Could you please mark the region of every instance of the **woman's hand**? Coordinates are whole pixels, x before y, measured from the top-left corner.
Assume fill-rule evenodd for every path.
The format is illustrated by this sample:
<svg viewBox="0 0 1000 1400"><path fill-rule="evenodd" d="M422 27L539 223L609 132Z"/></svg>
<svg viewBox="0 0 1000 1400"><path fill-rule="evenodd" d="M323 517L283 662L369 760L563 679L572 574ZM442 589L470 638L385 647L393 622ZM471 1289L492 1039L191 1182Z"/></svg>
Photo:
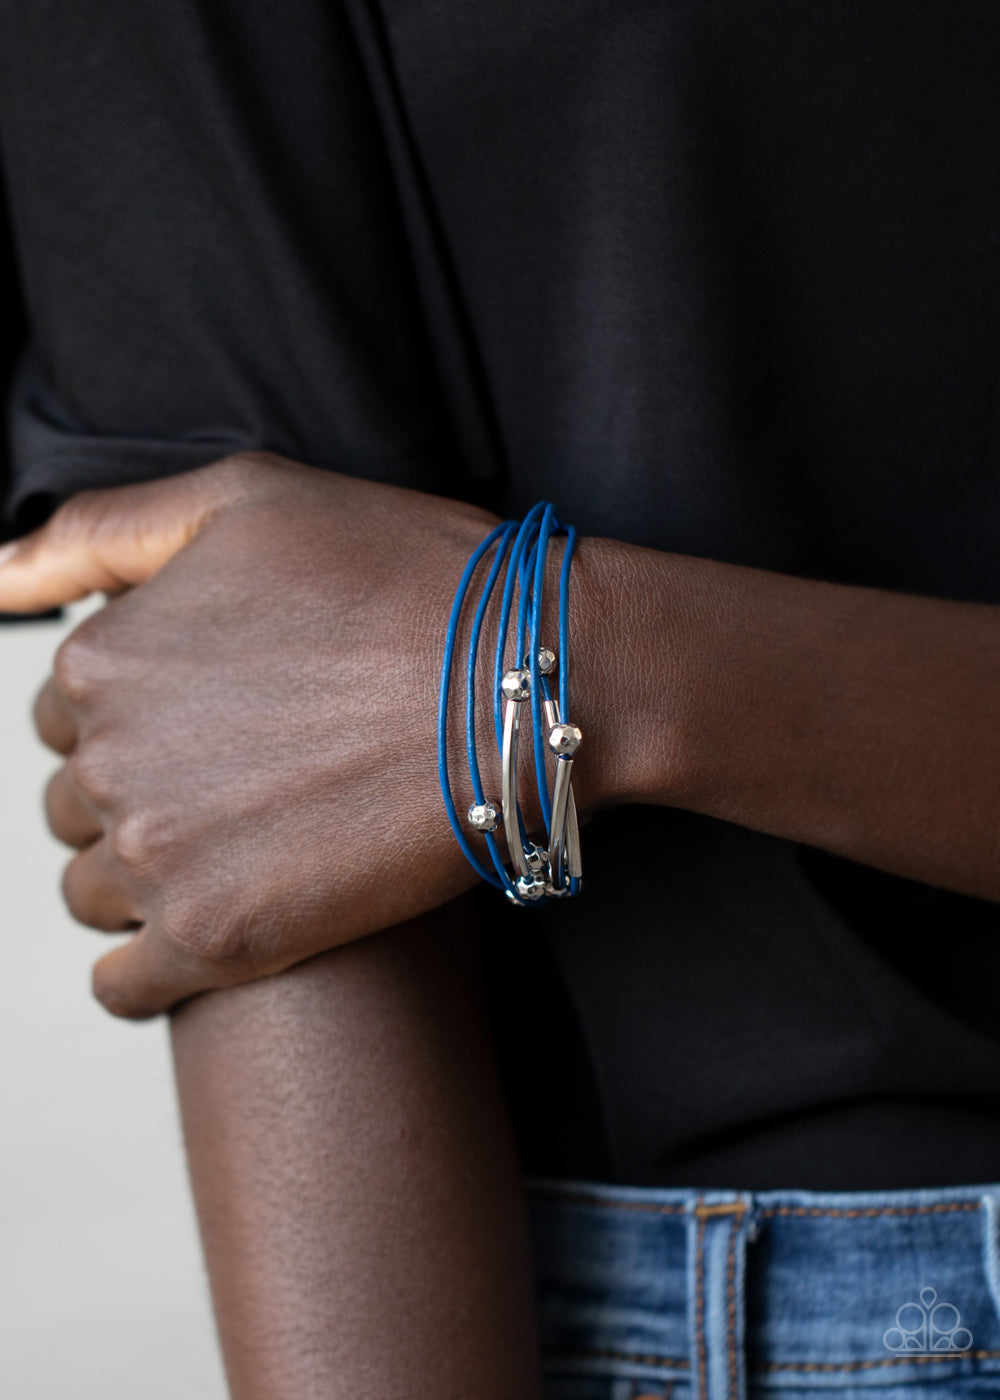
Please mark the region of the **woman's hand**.
<svg viewBox="0 0 1000 1400"><path fill-rule="evenodd" d="M46 793L53 833L79 852L65 870L64 893L74 917L96 929L137 933L96 964L94 992L110 1012L127 1017L147 1017L196 992L276 972L336 944L399 923L441 904L476 882L447 825L436 775L435 720L443 637L454 589L468 556L496 521L475 507L306 467L257 453L156 483L83 494L71 500L0 569L0 608L33 612L101 590L119 594L64 641L35 709L42 740L67 758Z"/></svg>

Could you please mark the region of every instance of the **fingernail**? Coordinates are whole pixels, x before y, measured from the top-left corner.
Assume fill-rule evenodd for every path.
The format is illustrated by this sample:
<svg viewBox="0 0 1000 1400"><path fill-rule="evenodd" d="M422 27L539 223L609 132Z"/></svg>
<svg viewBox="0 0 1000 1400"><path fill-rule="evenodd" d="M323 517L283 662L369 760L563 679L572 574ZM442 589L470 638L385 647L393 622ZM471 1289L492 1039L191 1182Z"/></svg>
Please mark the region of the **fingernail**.
<svg viewBox="0 0 1000 1400"><path fill-rule="evenodd" d="M12 560L14 556L18 553L20 547L18 542L14 541L0 547L0 568Z"/></svg>

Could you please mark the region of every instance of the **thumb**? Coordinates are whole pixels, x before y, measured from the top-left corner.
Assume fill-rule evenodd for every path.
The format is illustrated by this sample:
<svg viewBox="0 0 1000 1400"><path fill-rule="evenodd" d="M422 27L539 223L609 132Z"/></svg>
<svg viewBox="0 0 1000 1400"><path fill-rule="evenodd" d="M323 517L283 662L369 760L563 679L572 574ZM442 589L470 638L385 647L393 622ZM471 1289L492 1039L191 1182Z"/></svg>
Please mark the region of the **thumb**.
<svg viewBox="0 0 1000 1400"><path fill-rule="evenodd" d="M178 1002L198 993L224 986L229 979L222 968L198 957L182 955L144 925L136 934L98 960L92 971L92 986L95 997L111 1015L134 1020L147 1019L167 1011Z"/></svg>
<svg viewBox="0 0 1000 1400"><path fill-rule="evenodd" d="M162 480L121 487L81 492L64 503L43 527L0 550L0 611L19 613L42 612L99 591L112 593L147 580L194 538L212 516L233 498L233 474L219 471L219 464Z"/></svg>

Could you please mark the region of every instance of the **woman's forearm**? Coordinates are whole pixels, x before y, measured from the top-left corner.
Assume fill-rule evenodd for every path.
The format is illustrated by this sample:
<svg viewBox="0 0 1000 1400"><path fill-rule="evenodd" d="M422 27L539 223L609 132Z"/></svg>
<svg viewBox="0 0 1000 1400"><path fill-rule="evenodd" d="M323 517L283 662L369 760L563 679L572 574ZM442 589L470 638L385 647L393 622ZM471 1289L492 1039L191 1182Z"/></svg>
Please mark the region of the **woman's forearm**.
<svg viewBox="0 0 1000 1400"><path fill-rule="evenodd" d="M599 698L593 749L604 747L594 788L621 800L680 806L816 846L912 879L1000 901L1000 606L960 602L817 581L598 540L586 540L580 553L582 635L574 653L583 696L589 687Z"/></svg>
<svg viewBox="0 0 1000 1400"><path fill-rule="evenodd" d="M279 976L193 1000L173 1015L173 1040L187 1149L221 1340L234 1400L533 1400L540 1392L530 1267L519 1177L484 1027L472 947L459 906L325 955Z"/></svg>

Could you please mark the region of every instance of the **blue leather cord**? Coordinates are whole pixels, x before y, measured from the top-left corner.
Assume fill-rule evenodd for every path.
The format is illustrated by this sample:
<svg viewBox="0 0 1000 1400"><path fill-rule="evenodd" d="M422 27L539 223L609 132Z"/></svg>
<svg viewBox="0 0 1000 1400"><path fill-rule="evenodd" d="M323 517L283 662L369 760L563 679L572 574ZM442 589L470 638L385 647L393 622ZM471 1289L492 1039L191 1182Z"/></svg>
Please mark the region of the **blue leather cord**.
<svg viewBox="0 0 1000 1400"><path fill-rule="evenodd" d="M545 506L543 501L532 508L522 522L513 545L503 593L494 668L494 714L498 749L502 746L503 717L500 684L505 669L504 660L514 589L517 582L526 546L530 544ZM522 658L519 654L516 664L520 666Z"/></svg>
<svg viewBox="0 0 1000 1400"><path fill-rule="evenodd" d="M527 663L531 678L530 689L534 758L539 801L550 845L551 805L548 788L546 735L542 715L542 699L551 699L551 686L539 667L545 574L549 545L554 534L567 536L559 581L559 702L562 719L568 723L569 577L577 535L574 527L562 527L550 502L538 502L521 521L506 521L496 527L474 552L464 569L453 604L446 634L438 712L438 771L448 819L463 853L483 880L516 895L515 883L500 857L495 837L489 831L483 833L494 870L490 870L473 851L455 806L447 764L447 721L454 653L463 610L473 578L487 552L496 549L473 619L466 662L466 751L475 803L485 803L477 749L475 696L478 652L485 616L506 562L493 670L494 726L498 749L503 750L503 707L501 681L504 673L515 586L518 590L515 668ZM516 821L526 851L530 846L519 806ZM571 877L568 893L577 894L581 881Z"/></svg>
<svg viewBox="0 0 1000 1400"><path fill-rule="evenodd" d="M516 522L507 522L498 540L495 558L486 581L474 618L467 657L466 678L466 747L475 804L482 804L485 800L477 754L475 724L476 671L479 642L485 615L511 539L515 534ZM496 871L506 887L513 886L500 855L495 838L491 833L483 833Z"/></svg>
<svg viewBox="0 0 1000 1400"><path fill-rule="evenodd" d="M548 503L542 518L536 547L535 566L531 604L531 621L529 645L529 666L531 677L530 701L532 709L533 746L538 793L543 819L548 834L551 824L551 806L548 790L546 737L542 714L542 679L539 664L539 651L542 644L542 617L545 571L551 535L559 526L554 507Z"/></svg>
<svg viewBox="0 0 1000 1400"><path fill-rule="evenodd" d="M505 522L494 529L472 554L463 572L452 607L446 634L439 699L437 728L438 770L439 781L448 819L460 848L467 859L482 879L500 889L508 888L509 876L506 881L483 864L472 849L456 810L449 777L447 757L447 725L451 670L461 613L471 580L480 561L491 547L506 533L509 525Z"/></svg>
<svg viewBox="0 0 1000 1400"><path fill-rule="evenodd" d="M508 569L507 586L512 596L514 584L518 584L519 590L513 669L520 669L525 656L525 639L539 523L545 509L545 502L540 502L528 513L513 549ZM498 750L502 753L503 739L502 701L500 683L505 668L504 659L507 648L510 610L510 600L505 591L506 609L501 617L495 658L494 681L494 711ZM515 814L522 848L528 850L532 847L519 802Z"/></svg>
<svg viewBox="0 0 1000 1400"><path fill-rule="evenodd" d="M570 526L566 530L566 541L562 563L560 581L559 630L559 695L560 713L564 721L568 721L569 712L568 697L569 657L569 590L571 566L577 540L576 527Z"/></svg>

